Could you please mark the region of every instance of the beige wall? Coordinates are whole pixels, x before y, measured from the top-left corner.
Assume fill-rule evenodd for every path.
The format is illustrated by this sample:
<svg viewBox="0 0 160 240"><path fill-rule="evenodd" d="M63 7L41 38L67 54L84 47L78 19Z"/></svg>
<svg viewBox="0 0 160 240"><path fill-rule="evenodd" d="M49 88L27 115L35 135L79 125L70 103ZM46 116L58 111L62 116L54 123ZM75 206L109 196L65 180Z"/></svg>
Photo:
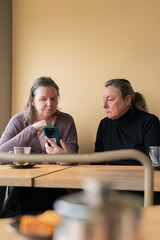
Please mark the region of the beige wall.
<svg viewBox="0 0 160 240"><path fill-rule="evenodd" d="M1 111L0 120L0 136L10 118L11 114L11 97L12 77L12 1L10 0L0 0L0 113Z"/></svg>
<svg viewBox="0 0 160 240"><path fill-rule="evenodd" d="M78 132L80 148L80 152L92 152L94 148L94 142L99 121L105 116L102 106L102 94L105 81L111 78L126 78L130 80L135 90L143 93L146 98L150 112L160 116L159 101L160 77L160 13L159 15L160 4L159 0L65 0L13 0L13 83L12 114L22 111L28 97L28 93L34 79L40 76L51 76L58 84L60 88L61 97L59 105L62 111L70 113L74 117Z"/></svg>

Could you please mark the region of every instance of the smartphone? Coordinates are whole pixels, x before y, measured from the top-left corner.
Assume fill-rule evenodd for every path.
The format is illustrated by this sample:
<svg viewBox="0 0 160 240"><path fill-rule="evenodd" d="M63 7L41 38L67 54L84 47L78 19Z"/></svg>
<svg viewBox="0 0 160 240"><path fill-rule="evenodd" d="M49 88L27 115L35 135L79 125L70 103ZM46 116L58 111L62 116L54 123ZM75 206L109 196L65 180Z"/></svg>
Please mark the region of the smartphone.
<svg viewBox="0 0 160 240"><path fill-rule="evenodd" d="M57 127L53 126L46 126L48 127L43 127L44 135L48 137L55 142L58 146L62 147L60 143L60 139ZM51 146L49 142L47 140L47 144L50 146Z"/></svg>

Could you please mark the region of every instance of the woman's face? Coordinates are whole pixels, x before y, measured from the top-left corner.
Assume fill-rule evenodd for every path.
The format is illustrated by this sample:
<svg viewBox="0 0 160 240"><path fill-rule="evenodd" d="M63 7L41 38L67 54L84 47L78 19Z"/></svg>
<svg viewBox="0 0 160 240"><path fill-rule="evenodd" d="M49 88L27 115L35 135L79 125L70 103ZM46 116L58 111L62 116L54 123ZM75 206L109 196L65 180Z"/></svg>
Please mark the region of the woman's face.
<svg viewBox="0 0 160 240"><path fill-rule="evenodd" d="M39 120L44 120L51 119L52 115L57 111L58 100L57 91L54 87L47 87L41 86L36 89L34 98L32 100L32 106L34 106L36 111L36 119Z"/></svg>
<svg viewBox="0 0 160 240"><path fill-rule="evenodd" d="M114 120L119 118L128 111L129 108L131 103L131 95L127 95L123 100L121 93L118 88L117 88L113 86L109 86L105 88L103 98L103 106L104 108L108 118Z"/></svg>

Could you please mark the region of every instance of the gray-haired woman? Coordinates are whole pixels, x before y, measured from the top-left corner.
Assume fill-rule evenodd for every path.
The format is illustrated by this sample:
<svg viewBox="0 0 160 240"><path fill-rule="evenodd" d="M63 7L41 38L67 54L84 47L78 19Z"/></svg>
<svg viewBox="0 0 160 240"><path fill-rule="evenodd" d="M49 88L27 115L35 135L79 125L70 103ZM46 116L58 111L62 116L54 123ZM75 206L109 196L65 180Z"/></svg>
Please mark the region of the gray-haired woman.
<svg viewBox="0 0 160 240"><path fill-rule="evenodd" d="M123 149L136 149L141 151L148 155L149 155L149 146L160 145L160 123L158 118L154 115L141 110L137 108L135 100L135 93L129 81L125 79L113 79L106 82L103 97L103 106L105 111L107 115L100 123L98 128L96 140L95 145L95 152L107 151ZM139 162L132 160L126 161L119 161L110 163L108 164L129 165L137 165Z"/></svg>

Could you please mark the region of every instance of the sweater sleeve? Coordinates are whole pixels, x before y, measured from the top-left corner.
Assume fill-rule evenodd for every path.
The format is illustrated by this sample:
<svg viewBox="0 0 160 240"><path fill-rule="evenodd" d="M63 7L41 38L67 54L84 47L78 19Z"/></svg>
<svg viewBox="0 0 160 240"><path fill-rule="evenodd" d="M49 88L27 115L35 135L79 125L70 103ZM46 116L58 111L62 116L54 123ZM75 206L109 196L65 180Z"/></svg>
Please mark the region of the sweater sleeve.
<svg viewBox="0 0 160 240"><path fill-rule="evenodd" d="M9 151L13 151L13 148L16 146L28 146L33 137L35 137L37 134L36 130L30 125L26 126L26 125L23 120L22 115L18 115L20 114L13 116L10 120L3 133L0 142L0 151L9 152Z"/></svg>
<svg viewBox="0 0 160 240"><path fill-rule="evenodd" d="M62 138L63 140L67 146L68 149L70 153L77 153L79 149L78 142L78 140L76 128L74 121L74 120L71 115L62 113L60 113L59 116L56 126L57 126L61 140Z"/></svg>
<svg viewBox="0 0 160 240"><path fill-rule="evenodd" d="M77 141L78 141L77 138L77 133L76 128L74 122L73 120L68 130L68 134L66 136L66 144L68 149L70 153L77 153L79 149Z"/></svg>

